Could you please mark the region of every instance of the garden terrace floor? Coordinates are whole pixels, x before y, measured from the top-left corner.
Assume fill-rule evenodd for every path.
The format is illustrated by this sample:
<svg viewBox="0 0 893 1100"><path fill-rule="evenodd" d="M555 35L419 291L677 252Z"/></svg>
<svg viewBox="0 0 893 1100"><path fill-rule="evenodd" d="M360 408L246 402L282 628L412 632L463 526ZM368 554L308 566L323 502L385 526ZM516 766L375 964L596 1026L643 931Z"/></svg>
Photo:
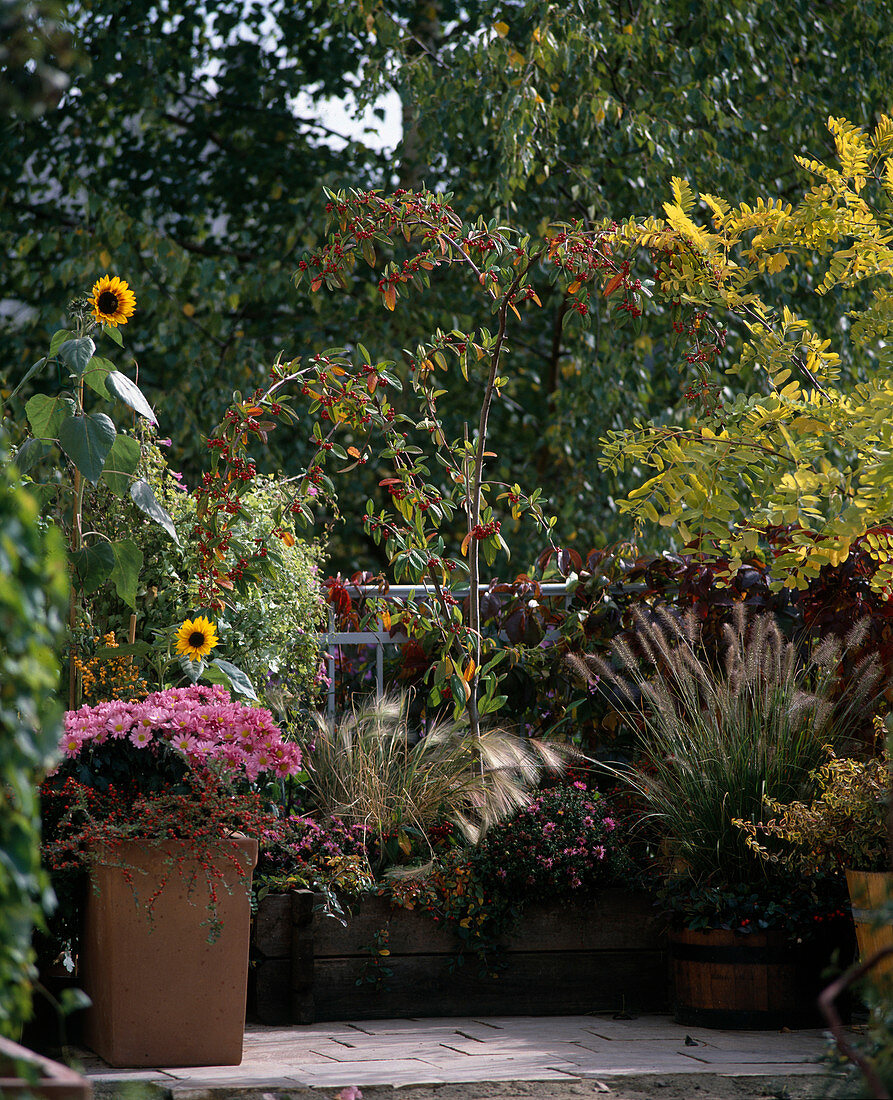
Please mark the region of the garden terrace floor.
<svg viewBox="0 0 893 1100"><path fill-rule="evenodd" d="M494 1017L346 1022L287 1027L248 1025L241 1066L154 1070L112 1070L93 1055L80 1051L85 1073L93 1082L97 1098L127 1095L126 1082L146 1082L147 1094L184 1100L333 1100L344 1086L359 1086L366 1100L397 1096L404 1100L520 1100L565 1100L601 1096L616 1100L763 1097L807 1098L829 1095L828 1067L821 1062L829 1044L823 1031L740 1032L686 1028L658 1015L628 1019L602 1014L566 1017Z"/></svg>

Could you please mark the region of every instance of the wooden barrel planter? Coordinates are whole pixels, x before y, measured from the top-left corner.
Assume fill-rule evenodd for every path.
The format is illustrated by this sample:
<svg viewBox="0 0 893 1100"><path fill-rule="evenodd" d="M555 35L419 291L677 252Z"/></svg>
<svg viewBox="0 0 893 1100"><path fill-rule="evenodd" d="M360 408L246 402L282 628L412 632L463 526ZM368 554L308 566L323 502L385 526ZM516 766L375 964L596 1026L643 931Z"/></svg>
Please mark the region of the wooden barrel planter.
<svg viewBox="0 0 893 1100"><path fill-rule="evenodd" d="M821 1026L822 1018L816 1000L824 984L821 975L830 958L831 946L825 941L794 942L787 933L768 931L743 934L727 930L675 931L668 933L675 994L675 1021L683 1025L725 1029L764 1030Z"/></svg>
<svg viewBox="0 0 893 1100"><path fill-rule="evenodd" d="M880 912L893 897L893 872L870 872L847 870L846 876L860 958L864 960L881 949L893 946L893 926L888 917L881 916ZM870 972L871 980L888 988L893 984L893 955L888 955L877 963Z"/></svg>
<svg viewBox="0 0 893 1100"><path fill-rule="evenodd" d="M314 911L313 895L305 891L262 898L255 918L248 1015L264 1024L307 1023L317 1021L477 1015L568 1015L599 1011L666 1012L669 999L665 938L648 894L611 888L582 904L563 902L529 905L503 946L505 969L496 977L481 976L476 958L470 957L457 967L458 943L451 931L422 911L392 907L387 898L368 896L354 902L347 927ZM383 931L387 933L386 979L377 971L372 946Z"/></svg>

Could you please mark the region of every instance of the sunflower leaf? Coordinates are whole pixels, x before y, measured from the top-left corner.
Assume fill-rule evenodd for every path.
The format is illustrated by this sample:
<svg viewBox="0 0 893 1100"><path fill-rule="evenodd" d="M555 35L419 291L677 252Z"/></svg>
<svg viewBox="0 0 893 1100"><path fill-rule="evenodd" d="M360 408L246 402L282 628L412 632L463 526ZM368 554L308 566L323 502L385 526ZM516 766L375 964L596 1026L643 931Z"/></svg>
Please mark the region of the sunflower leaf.
<svg viewBox="0 0 893 1100"><path fill-rule="evenodd" d="M105 378L105 385L109 392L153 424L157 424L157 419L151 407L139 387L125 375L113 369Z"/></svg>
<svg viewBox="0 0 893 1100"><path fill-rule="evenodd" d="M125 539L110 545L114 554L115 564L110 577L120 598L135 611L138 578L143 564L143 553L131 539Z"/></svg>
<svg viewBox="0 0 893 1100"><path fill-rule="evenodd" d="M220 670L234 691L256 702L258 701L254 688L246 674L229 662L216 657L210 664Z"/></svg>
<svg viewBox="0 0 893 1100"><path fill-rule="evenodd" d="M179 657L178 662L184 675L192 684L196 683L205 670L205 662L201 659L194 660L184 654Z"/></svg>
<svg viewBox="0 0 893 1100"><path fill-rule="evenodd" d="M67 341L75 337L75 332L67 330L59 330L53 336L51 340L48 356L50 358L54 357L57 353L61 345Z"/></svg>
<svg viewBox="0 0 893 1100"><path fill-rule="evenodd" d="M119 347L123 348L123 339L117 327L107 324L102 324L102 331L114 341Z"/></svg>
<svg viewBox="0 0 893 1100"><path fill-rule="evenodd" d="M140 448L138 442L132 438L119 433L106 460L102 473L102 477L116 496L123 499L131 482L131 476L137 467L140 456Z"/></svg>
<svg viewBox="0 0 893 1100"><path fill-rule="evenodd" d="M29 399L25 406L26 415L34 435L38 440L53 441L57 439L60 426L66 417L75 415L77 406L72 399L64 396L50 397L44 394L36 394Z"/></svg>
<svg viewBox="0 0 893 1100"><path fill-rule="evenodd" d="M90 594L102 586L108 579L115 567L115 556L110 544L103 542L91 546L82 548L71 553L70 557L76 586L83 594Z"/></svg>
<svg viewBox="0 0 893 1100"><path fill-rule="evenodd" d="M91 337L79 337L65 341L59 346L58 355L64 364L76 375L82 375L95 351L95 345Z"/></svg>
<svg viewBox="0 0 893 1100"><path fill-rule="evenodd" d="M59 444L83 476L93 484L97 484L108 456L114 443L117 433L113 422L107 415L100 413L77 416L70 416L63 421L59 429Z"/></svg>
<svg viewBox="0 0 893 1100"><path fill-rule="evenodd" d="M110 361L99 356L94 355L88 364L83 377L85 383L101 397L111 401L112 397L105 385L105 379L109 372L115 369Z"/></svg>
<svg viewBox="0 0 893 1100"><path fill-rule="evenodd" d="M172 518L165 508L159 503L152 489L144 479L137 479L130 488L130 495L135 504L166 531L179 547L180 543Z"/></svg>
<svg viewBox="0 0 893 1100"><path fill-rule="evenodd" d="M21 473L26 473L36 464L48 455L52 450L51 444L45 440L32 437L26 440L16 452L14 460L16 466Z"/></svg>
<svg viewBox="0 0 893 1100"><path fill-rule="evenodd" d="M8 396L7 402L11 401L25 385L30 378L43 366L47 363L49 357L44 357L34 363L28 370L25 375L19 383Z"/></svg>

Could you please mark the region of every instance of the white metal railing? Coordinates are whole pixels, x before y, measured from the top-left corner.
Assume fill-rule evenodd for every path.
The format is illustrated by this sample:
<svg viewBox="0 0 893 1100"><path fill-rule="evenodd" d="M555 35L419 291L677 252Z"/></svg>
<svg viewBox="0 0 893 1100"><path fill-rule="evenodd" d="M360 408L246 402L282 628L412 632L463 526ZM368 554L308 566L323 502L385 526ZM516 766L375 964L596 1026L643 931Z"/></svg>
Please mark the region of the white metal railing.
<svg viewBox="0 0 893 1100"><path fill-rule="evenodd" d="M384 688L384 646L403 644L409 639L403 632L392 635L388 629L352 631L336 631L335 626L335 608L330 605L328 613L328 631L319 637L325 648L328 680L327 715L330 728L335 724L335 684L336 662L333 648L344 646L374 645L376 649L376 694L382 696ZM353 596L380 599L405 599L416 596L421 598L437 596L434 591L422 585L391 585L383 592L375 585L347 583L343 587ZM567 596L566 586L564 582L539 583L539 591L544 596ZM451 590L452 595L459 598L467 596L470 589ZM489 591L490 583L481 583L478 587L479 593Z"/></svg>

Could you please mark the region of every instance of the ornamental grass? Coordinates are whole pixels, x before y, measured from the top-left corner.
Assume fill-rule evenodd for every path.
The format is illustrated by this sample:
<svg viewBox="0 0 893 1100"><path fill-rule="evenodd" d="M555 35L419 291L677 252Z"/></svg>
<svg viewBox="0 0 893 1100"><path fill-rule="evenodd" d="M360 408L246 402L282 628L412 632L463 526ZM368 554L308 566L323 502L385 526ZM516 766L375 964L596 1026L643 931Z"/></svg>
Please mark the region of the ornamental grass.
<svg viewBox="0 0 893 1100"><path fill-rule="evenodd" d="M386 840L393 839L406 858L415 853L419 841L424 845L428 830L448 819L456 824L467 841L474 843L486 829L529 803L543 771L562 772L570 750L562 745L526 740L498 730L487 730L476 736L451 721L437 721L415 742L408 723L406 699L390 696L351 710L332 731L320 717L314 746L304 757L310 776L310 794L318 812L366 827L384 850Z"/></svg>
<svg viewBox="0 0 893 1100"><path fill-rule="evenodd" d="M700 626L692 615L677 615L661 607L633 612L633 629L613 646L614 667L599 657L574 662L576 670L600 682L635 731L643 762L613 765L612 772L633 788L662 834L668 863L697 881L732 885L763 879L768 866L751 851L736 821L761 822L768 816L767 799L786 802L808 795L812 774L826 759L826 745L839 743L873 705L881 682L880 668L874 655L857 662L845 692L837 694L837 673L844 651L857 652L866 631L860 624L841 642L833 637L803 649L784 639L772 615L750 616L740 604L731 623L724 626L722 652L712 657L702 643Z"/></svg>

